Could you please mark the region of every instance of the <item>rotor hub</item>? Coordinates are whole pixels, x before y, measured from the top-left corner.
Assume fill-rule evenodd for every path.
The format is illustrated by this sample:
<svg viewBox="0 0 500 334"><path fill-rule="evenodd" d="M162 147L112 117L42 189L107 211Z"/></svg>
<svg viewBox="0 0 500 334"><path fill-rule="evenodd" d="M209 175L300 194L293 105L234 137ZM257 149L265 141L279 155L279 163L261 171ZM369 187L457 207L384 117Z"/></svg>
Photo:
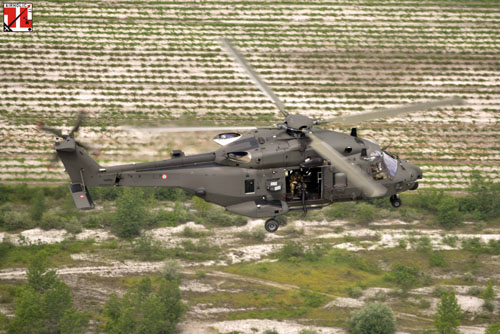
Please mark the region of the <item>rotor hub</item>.
<svg viewBox="0 0 500 334"><path fill-rule="evenodd" d="M308 117L298 114L292 114L294 115L290 115L286 116L284 123L285 125L288 129L297 130L302 130L309 129L314 125L314 121Z"/></svg>

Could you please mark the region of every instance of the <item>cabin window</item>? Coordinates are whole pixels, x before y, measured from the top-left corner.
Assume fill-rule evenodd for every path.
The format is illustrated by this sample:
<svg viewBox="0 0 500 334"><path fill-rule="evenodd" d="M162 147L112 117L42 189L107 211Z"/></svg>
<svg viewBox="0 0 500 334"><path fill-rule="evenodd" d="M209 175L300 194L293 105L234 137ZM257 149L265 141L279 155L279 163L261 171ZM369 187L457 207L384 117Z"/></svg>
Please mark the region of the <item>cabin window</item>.
<svg viewBox="0 0 500 334"><path fill-rule="evenodd" d="M246 194L250 194L255 193L255 190L254 179L248 179L250 180L245 180L245 192Z"/></svg>
<svg viewBox="0 0 500 334"><path fill-rule="evenodd" d="M229 160L237 162L249 163L251 160L251 154L248 152L231 152L226 154Z"/></svg>

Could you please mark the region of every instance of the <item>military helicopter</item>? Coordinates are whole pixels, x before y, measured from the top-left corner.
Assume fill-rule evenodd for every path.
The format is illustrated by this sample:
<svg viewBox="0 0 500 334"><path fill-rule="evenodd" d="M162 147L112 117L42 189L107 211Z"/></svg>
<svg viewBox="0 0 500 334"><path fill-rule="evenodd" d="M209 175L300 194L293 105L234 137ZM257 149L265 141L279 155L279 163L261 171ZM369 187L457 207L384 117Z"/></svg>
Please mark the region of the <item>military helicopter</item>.
<svg viewBox="0 0 500 334"><path fill-rule="evenodd" d="M272 127L255 128L242 134L238 132L226 132L218 134L214 139L221 147L214 152L186 156L181 150L173 150L170 159L151 162L129 164L106 167L100 165L87 154L85 145L75 140L74 135L82 123L83 117L78 118L72 130L66 135L59 130L44 126L40 127L62 139L55 142L54 147L72 182L69 188L78 209L93 209L94 204L88 191L88 186L125 186L178 187L209 202L225 207L230 212L254 218L268 218L264 228L269 232L276 232L280 225L276 217L295 210L317 209L339 201L366 200L387 196L394 207L399 207L402 203L398 193L417 189L423 172L420 168L400 159L370 140L357 137L357 128L352 128L350 134L316 128L319 124L334 123L344 125L353 125L368 120L395 116L442 106L464 104L463 100L457 97L442 99L351 115L317 120L298 114L289 114L280 100L248 63L238 49L227 39L220 39L221 46L241 67L253 82L279 110L284 117L283 122Z"/></svg>

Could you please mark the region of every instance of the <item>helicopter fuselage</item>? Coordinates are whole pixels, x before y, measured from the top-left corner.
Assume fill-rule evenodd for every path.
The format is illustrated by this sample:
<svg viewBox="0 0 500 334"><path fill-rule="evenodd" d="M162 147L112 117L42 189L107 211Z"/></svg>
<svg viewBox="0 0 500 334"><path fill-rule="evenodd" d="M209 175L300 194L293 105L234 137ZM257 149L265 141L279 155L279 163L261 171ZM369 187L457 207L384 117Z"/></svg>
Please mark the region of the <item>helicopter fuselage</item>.
<svg viewBox="0 0 500 334"><path fill-rule="evenodd" d="M93 208L90 198L88 205L83 196L89 196L86 190L86 186L133 186L178 187L207 201L223 206L229 211L245 216L257 218L273 217L286 213L291 210L321 207L337 201L362 200L368 198L362 190L352 184L345 174L318 155L309 145L309 139L299 133L280 128L259 128L246 133L237 139L214 152L188 156L179 151L174 151L171 159L154 162L114 166L103 168L96 163L70 138L56 143L55 147L73 183L81 186L73 187L75 202L82 209ZM313 133L339 152L352 164L356 166L386 188L386 192L382 197L394 195L403 191L416 188L417 180L422 177L422 171L417 167L395 157L384 151L376 144L371 141L329 130L314 129Z"/></svg>

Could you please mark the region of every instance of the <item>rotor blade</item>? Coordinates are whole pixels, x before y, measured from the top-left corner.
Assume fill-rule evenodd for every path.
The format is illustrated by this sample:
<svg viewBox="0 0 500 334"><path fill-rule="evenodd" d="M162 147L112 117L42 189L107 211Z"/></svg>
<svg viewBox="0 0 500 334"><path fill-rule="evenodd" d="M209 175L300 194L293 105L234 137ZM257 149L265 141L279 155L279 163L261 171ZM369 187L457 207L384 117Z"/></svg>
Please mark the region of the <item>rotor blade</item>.
<svg viewBox="0 0 500 334"><path fill-rule="evenodd" d="M86 112L82 111L78 114L78 116L72 129L69 134L70 137L73 137L74 133L77 132L84 119L84 115L85 113Z"/></svg>
<svg viewBox="0 0 500 334"><path fill-rule="evenodd" d="M349 181L357 187L361 189L368 197L378 197L382 196L386 193L387 189L374 181L364 172L357 166L350 163L337 151L321 139L312 133L310 132L305 134L312 140L310 146L319 154L337 168L346 174Z"/></svg>
<svg viewBox="0 0 500 334"><path fill-rule="evenodd" d="M464 100L458 97L457 97L443 99L433 100L427 102L415 103L393 108L382 109L353 115L340 116L324 120L319 120L316 124L335 122L335 123L353 125L365 121L382 118L392 117L411 112L421 111L436 107L452 105L461 105L466 104Z"/></svg>
<svg viewBox="0 0 500 334"><path fill-rule="evenodd" d="M220 41L222 47L245 71L251 80L268 98L271 102L275 104L280 111L285 117L288 116L288 112L285 111L285 107L281 101L274 93L271 89L259 76L246 60L239 50L234 46L232 44L230 40L222 37L219 41Z"/></svg>
<svg viewBox="0 0 500 334"><path fill-rule="evenodd" d="M50 127L43 125L42 124L39 128L44 131L51 133L57 136L62 138L64 136L60 129L58 129Z"/></svg>
<svg viewBox="0 0 500 334"><path fill-rule="evenodd" d="M196 127L167 127L169 126L161 127L140 127L122 126L121 128L127 131L131 131L146 132L150 134L172 133L189 132L201 132L220 131L243 130L251 130L256 129L256 127L246 126L248 127L240 126L236 126L232 127L228 126L222 127L202 127L204 126Z"/></svg>

